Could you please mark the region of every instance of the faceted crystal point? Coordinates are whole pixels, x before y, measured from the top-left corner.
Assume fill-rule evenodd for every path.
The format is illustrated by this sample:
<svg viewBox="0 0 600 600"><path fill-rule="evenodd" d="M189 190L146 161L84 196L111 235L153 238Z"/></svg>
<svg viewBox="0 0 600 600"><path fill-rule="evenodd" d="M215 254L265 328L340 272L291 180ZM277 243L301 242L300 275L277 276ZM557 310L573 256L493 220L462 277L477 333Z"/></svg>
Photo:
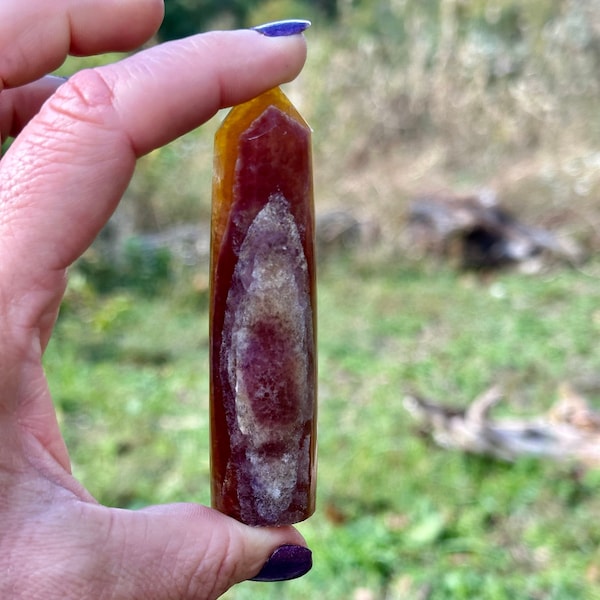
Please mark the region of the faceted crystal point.
<svg viewBox="0 0 600 600"><path fill-rule="evenodd" d="M291 524L306 519L314 512L316 447L316 315L313 197L310 128L280 90L275 89L232 109L215 137L211 254L211 439L212 499L215 508L245 523L258 526Z"/></svg>

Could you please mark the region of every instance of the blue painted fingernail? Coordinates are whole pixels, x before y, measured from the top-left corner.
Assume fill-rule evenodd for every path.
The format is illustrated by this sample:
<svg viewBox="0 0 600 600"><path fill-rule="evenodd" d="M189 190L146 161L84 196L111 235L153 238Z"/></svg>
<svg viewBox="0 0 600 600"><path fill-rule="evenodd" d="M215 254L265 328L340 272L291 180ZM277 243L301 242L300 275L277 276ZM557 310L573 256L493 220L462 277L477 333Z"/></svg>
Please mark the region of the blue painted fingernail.
<svg viewBox="0 0 600 600"><path fill-rule="evenodd" d="M266 36L271 37L289 36L299 34L301 33L311 26L311 22L307 20L293 19L268 23L254 27L252 29Z"/></svg>
<svg viewBox="0 0 600 600"><path fill-rule="evenodd" d="M311 550L303 546L291 545L285 545L276 549L257 575L251 579L251 581L264 582L272 582L289 580L304 576L312 567L312 554Z"/></svg>

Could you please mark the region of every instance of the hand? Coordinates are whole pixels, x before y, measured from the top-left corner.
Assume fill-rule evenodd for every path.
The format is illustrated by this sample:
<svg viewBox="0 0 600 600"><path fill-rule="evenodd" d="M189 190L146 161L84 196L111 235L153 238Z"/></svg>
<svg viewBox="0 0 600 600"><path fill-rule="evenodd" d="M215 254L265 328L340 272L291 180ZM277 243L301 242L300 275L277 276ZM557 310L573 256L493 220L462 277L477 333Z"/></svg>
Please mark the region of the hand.
<svg viewBox="0 0 600 600"><path fill-rule="evenodd" d="M283 544L305 545L301 536L294 528L252 529L209 509L192 503L155 507L133 512L102 507L72 478L67 450L58 427L41 362L66 284L66 269L88 247L116 207L132 175L138 157L203 123L221 107L239 103L298 75L306 56L303 37L268 38L252 31L214 32L151 48L115 64L78 73L66 82L44 74L59 66L69 52L79 55L136 48L153 34L162 19L163 3L158 0L2 0L0 7L0 134L17 137L0 162L0 597L8 599L214 599L235 583L255 576L272 553ZM293 548L273 556L293 559Z"/></svg>

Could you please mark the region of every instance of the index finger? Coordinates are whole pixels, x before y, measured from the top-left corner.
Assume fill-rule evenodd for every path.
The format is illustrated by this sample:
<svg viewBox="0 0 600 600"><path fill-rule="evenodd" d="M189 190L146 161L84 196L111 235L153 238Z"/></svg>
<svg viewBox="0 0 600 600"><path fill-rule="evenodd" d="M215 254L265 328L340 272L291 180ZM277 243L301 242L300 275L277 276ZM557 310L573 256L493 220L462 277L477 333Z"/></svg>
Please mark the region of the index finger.
<svg viewBox="0 0 600 600"><path fill-rule="evenodd" d="M2 268L12 273L13 289L29 290L35 280L47 280L48 272L60 272L74 261L93 240L116 206L132 175L136 158L198 126L212 116L219 108L245 101L296 76L302 67L307 53L303 37L269 38L248 30L204 34L152 48L114 64L78 73L59 89L22 131L0 163L0 245L2 249Z"/></svg>
<svg viewBox="0 0 600 600"><path fill-rule="evenodd" d="M134 49L151 37L161 23L164 7L163 0L51 0L0 0L0 91L5 88L19 86L37 79L60 66L68 54L88 55L111 51L124 51Z"/></svg>

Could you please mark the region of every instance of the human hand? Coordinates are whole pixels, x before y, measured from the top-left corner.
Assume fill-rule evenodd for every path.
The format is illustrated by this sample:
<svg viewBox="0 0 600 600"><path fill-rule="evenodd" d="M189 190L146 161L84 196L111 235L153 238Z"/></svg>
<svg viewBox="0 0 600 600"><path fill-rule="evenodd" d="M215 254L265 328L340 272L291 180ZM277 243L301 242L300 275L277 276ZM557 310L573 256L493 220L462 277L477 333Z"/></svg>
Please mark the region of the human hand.
<svg viewBox="0 0 600 600"><path fill-rule="evenodd" d="M132 175L138 157L203 123L222 107L242 102L297 75L306 57L303 37L268 38L252 31L214 32L151 48L112 65L78 73L67 82L44 74L60 65L68 53L83 55L136 48L153 34L162 19L162 0L1 0L0 7L0 135L17 137L0 162L0 596L9 600L97 599L194 600L217 598L233 584L261 573L264 579L302 574L310 565L302 537L293 527L254 529L194 503L152 507L135 512L101 507L71 475L69 458L57 421L41 363L66 284L66 269L88 247L116 207ZM271 555L268 568L260 570Z"/></svg>

